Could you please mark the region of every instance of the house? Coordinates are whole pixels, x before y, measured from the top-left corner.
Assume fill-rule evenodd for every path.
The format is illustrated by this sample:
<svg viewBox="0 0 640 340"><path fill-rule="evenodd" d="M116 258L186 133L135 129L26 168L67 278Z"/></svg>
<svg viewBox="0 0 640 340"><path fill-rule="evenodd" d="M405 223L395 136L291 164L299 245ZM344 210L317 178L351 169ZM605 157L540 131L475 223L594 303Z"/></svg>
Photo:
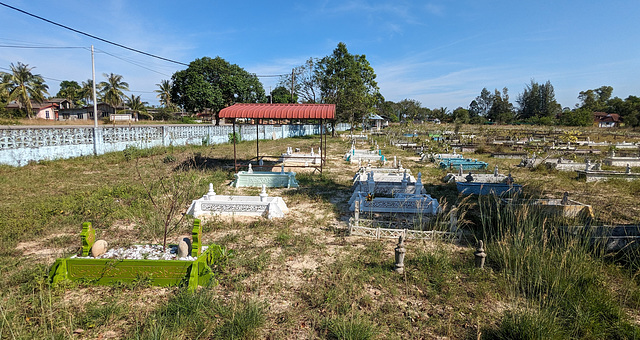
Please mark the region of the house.
<svg viewBox="0 0 640 340"><path fill-rule="evenodd" d="M615 127L620 125L620 116L617 114L611 114L603 112L594 112L594 125L598 126L599 127Z"/></svg>
<svg viewBox="0 0 640 340"><path fill-rule="evenodd" d="M31 100L32 113L36 118L40 119L53 120L57 120L58 114L58 104L46 101L39 103ZM22 105L15 101L11 101L6 107L7 110L18 110L22 109Z"/></svg>

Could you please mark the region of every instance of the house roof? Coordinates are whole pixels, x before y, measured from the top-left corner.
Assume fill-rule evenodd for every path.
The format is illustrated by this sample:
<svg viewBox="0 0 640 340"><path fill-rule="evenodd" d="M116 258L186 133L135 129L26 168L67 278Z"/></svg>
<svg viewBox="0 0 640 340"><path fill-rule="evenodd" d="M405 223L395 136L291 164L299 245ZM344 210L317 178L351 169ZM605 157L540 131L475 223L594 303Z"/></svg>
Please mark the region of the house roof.
<svg viewBox="0 0 640 340"><path fill-rule="evenodd" d="M386 119L377 114L370 114L367 118L367 119L372 120L384 120Z"/></svg>
<svg viewBox="0 0 640 340"><path fill-rule="evenodd" d="M32 100L31 103L32 109L38 109L38 110L50 107L57 107L60 106L56 103L52 103L47 101L40 103L37 102ZM7 110L8 109L17 109L21 108L20 104L15 101L13 101L6 105Z"/></svg>
<svg viewBox="0 0 640 340"><path fill-rule="evenodd" d="M250 118L283 119L335 119L335 104L235 104L235 105L222 109L219 114L220 118Z"/></svg>
<svg viewBox="0 0 640 340"><path fill-rule="evenodd" d="M594 116L596 121L601 122L614 122L616 123L620 121L620 116L617 114L611 114L603 112L594 112Z"/></svg>

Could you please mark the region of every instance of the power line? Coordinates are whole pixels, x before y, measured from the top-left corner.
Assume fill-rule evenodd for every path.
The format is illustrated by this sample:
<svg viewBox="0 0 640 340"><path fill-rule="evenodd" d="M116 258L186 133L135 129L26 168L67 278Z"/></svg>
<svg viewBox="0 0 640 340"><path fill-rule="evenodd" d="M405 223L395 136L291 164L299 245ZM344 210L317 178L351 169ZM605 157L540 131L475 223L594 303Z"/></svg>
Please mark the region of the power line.
<svg viewBox="0 0 640 340"><path fill-rule="evenodd" d="M27 15L49 23L63 28L89 37L112 45L145 55L162 60L186 66L190 66L188 64L170 59L156 55L136 49L117 43L96 36L70 27L50 20L28 12L1 2L0 1L0 5L4 6Z"/></svg>
<svg viewBox="0 0 640 340"><path fill-rule="evenodd" d="M88 37L125 49L141 54L162 60L173 63L185 66L189 66L189 64L156 55L133 48L87 33L70 27L53 21L37 15L31 13L7 4L0 2L0 6L1 5L19 12L46 22L63 28ZM287 74L278 74L276 75L257 75L255 76L261 78L268 77L280 77ZM17 48L46 48L44 47L33 47L11 46ZM84 48L82 47L72 47L75 48ZM6 46L0 46L1 48Z"/></svg>
<svg viewBox="0 0 640 340"><path fill-rule="evenodd" d="M35 49L88 49L85 47L63 46L32 46L12 45L0 45L0 48L14 48Z"/></svg>
<svg viewBox="0 0 640 340"><path fill-rule="evenodd" d="M131 61L124 58L111 53L107 52L103 50L95 50L99 53L103 53L123 61L139 67L164 76L171 77L171 75L166 74L152 69L145 66L141 65L136 62Z"/></svg>

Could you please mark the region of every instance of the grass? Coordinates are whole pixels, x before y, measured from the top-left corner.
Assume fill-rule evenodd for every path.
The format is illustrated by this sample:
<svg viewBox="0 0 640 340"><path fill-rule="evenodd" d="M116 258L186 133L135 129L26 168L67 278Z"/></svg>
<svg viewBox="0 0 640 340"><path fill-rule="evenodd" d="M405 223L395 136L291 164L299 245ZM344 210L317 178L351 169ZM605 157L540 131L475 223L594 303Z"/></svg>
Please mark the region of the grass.
<svg viewBox="0 0 640 340"><path fill-rule="evenodd" d="M440 182L446 172L418 161L414 152L391 148L388 135L377 139L385 155L396 155L414 175L421 171L427 193L460 209L459 218L474 237L486 240L487 269L473 267L473 246L447 242L406 240L405 275L393 273L395 240L376 240L346 236L347 202L355 169L340 158L351 145L345 139L329 138L329 159L322 175L298 170L299 190L272 189L268 195L283 197L291 212L283 219L216 218L203 222L204 242L215 242L235 251L217 275L219 286L201 288L192 293L176 287L150 287L143 278L136 284L101 286L72 281L53 288L47 284L48 267L56 257L77 252L81 222L90 221L109 245L161 241L163 231L151 198L161 201L172 193L161 188L160 178L166 178L178 191L189 192L181 202L201 197L212 183L217 194L255 195L259 189L227 187L232 178L233 146L227 145L134 149L106 155L30 164L22 168L0 167L0 312L0 338L73 338L75 330L82 329L81 338L175 339L324 338L334 339L477 338L527 339L552 338L638 338L640 295L637 257L634 252L615 258L598 252L558 232L556 222L530 211L502 208L495 202L458 197L455 187ZM639 184L626 182L586 183L577 181L570 174L541 169L532 171L515 167L519 160L495 160L483 154L474 157L511 170L517 182L525 182L525 193L535 198L556 197L569 190L571 198L594 206L597 221L637 222ZM278 154L288 146L305 150L316 147L317 139L297 138L284 141L261 141L260 150L266 154ZM185 217L169 229L169 240L189 233L191 220ZM238 143L238 158L245 163L255 156L255 142ZM500 134L493 127L473 133ZM188 205L184 203L177 217L178 222Z"/></svg>

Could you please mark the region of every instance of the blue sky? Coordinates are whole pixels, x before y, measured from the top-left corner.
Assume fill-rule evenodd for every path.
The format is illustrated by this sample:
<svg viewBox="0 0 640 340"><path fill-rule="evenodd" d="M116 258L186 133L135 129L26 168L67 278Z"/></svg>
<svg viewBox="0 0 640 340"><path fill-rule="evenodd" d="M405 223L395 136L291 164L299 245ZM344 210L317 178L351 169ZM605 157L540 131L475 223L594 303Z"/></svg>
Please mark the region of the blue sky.
<svg viewBox="0 0 640 340"><path fill-rule="evenodd" d="M416 99L429 108L468 106L484 86L491 90L507 87L512 103L532 79L541 83L550 80L555 89L556 98L563 107L574 107L580 91L607 85L614 87L614 97L640 96L640 2L636 0L620 1L497 1L470 0L406 1L323 0L309 1L82 1L0 0L4 3L99 37L167 58L187 63L204 56L220 57L258 75L285 74L308 59L330 55L339 42L345 42L351 54L365 54L376 73L380 90L387 100ZM52 25L0 5L0 45L22 45L96 48L96 78L103 81L102 74L111 72L123 75L133 93L158 106L154 85L185 67L130 52ZM82 81L91 78L91 59L88 49L21 49L0 47L0 70L6 71L10 63L23 62L35 67L34 72L44 76L52 95L57 92L60 79ZM266 91L275 87L278 78L261 78Z"/></svg>

